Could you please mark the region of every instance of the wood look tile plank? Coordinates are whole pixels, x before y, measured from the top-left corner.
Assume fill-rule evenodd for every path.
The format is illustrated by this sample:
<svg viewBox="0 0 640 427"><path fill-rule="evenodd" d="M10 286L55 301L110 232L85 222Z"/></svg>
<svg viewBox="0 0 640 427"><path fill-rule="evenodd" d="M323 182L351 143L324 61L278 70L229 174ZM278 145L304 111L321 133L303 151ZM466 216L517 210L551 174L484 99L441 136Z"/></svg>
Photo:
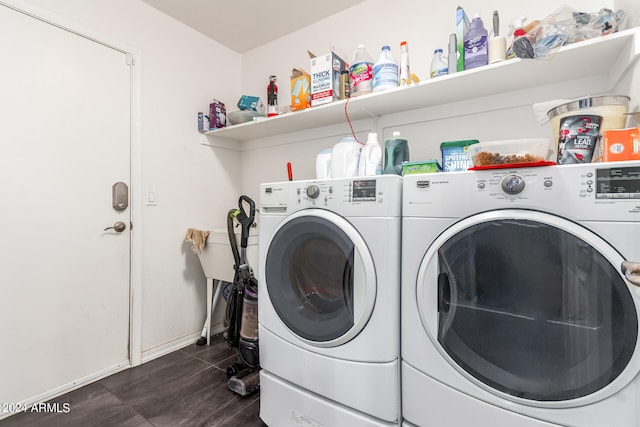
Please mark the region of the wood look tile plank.
<svg viewBox="0 0 640 427"><path fill-rule="evenodd" d="M41 427L64 426L74 427L96 426L149 427L153 426L143 416L125 404L98 383L94 383L49 401L48 409L43 406L41 412L33 412L29 411L15 415L0 422L1 427ZM40 405L34 407L39 409Z"/></svg>

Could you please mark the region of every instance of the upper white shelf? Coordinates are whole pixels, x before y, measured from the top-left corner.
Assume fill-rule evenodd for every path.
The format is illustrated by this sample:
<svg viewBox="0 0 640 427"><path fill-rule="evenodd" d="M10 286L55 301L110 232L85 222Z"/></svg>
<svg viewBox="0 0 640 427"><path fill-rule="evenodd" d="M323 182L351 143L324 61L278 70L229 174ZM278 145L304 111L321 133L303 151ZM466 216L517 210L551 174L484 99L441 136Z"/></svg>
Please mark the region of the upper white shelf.
<svg viewBox="0 0 640 427"><path fill-rule="evenodd" d="M253 122L244 123L206 132L207 137L243 141L325 126L345 121L345 104L351 120L375 117L496 94L497 84L501 92L533 88L560 82L607 74L612 88L626 70L640 56L640 28L636 28L565 46L549 59L542 60L526 59L513 59L424 81L412 86L402 87L355 97L348 100L338 101Z"/></svg>

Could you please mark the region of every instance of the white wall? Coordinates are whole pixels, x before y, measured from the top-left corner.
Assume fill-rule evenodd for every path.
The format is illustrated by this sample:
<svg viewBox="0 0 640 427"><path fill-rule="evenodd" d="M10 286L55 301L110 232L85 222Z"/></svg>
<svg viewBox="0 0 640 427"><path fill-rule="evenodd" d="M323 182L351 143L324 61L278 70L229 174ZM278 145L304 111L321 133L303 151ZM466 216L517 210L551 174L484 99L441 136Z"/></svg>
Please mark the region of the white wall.
<svg viewBox="0 0 640 427"><path fill-rule="evenodd" d="M116 44L137 50L141 54L137 58L140 112L138 145L141 161L133 169L143 189L157 191L157 206L142 206L133 229L142 235L141 259L134 260L141 272L142 286L142 350L147 353L200 332L204 321L205 307L205 279L197 259L183 240L188 227L207 229L224 227L228 210L236 205L240 182L236 180L240 157L239 152L201 145L197 125L197 112L205 110L213 97L228 103L240 94L240 55L230 50L137 0L27 0L30 5L52 12L62 20L71 22Z"/></svg>
<svg viewBox="0 0 640 427"><path fill-rule="evenodd" d="M422 80L427 78L434 48L446 49L449 34L455 32L455 9L458 4L464 7L470 18L479 11L487 29L491 28L493 11L498 9L501 19L500 32L506 35L508 24L516 17L524 15L531 19L543 19L566 3L556 0L544 0L534 3L499 1L490 5L479 0L470 0L460 3L405 1L389 7L389 3L382 0L369 0L347 10L245 54L242 59L242 93L265 96L267 77L275 73L279 78L279 101L281 105L289 104L290 88L287 81L292 67L301 67L309 71L308 49L317 54L328 51L330 43L349 61L356 46L363 42L375 60L382 45L390 44L394 57L399 60L399 43L404 40L408 41L412 71ZM393 130L400 130L409 141L412 161L440 157L439 144L443 141L476 138L482 140L527 137L551 137L550 128L538 125L533 115L532 103L563 97L577 97L606 90L606 81L584 81L533 90L523 94L500 95L500 82L496 82L496 95L486 107L494 112L466 115L462 118L449 117L465 109L465 103L428 109L384 118L380 121L366 120L356 124L359 132L374 131L382 132L381 141L390 135ZM288 160L293 163L294 179L314 179L314 157L320 149L330 147L342 136L351 132L345 120L344 125L336 125L328 129L251 141L246 144L247 151L243 152L242 163L257 172L243 178L242 191L257 199L259 182L287 179L284 166ZM613 1L587 0L568 4L580 10L591 12L605 7L614 8ZM637 16L640 7L635 0L618 1L620 7L627 7ZM259 168L260 164L274 166L270 168Z"/></svg>

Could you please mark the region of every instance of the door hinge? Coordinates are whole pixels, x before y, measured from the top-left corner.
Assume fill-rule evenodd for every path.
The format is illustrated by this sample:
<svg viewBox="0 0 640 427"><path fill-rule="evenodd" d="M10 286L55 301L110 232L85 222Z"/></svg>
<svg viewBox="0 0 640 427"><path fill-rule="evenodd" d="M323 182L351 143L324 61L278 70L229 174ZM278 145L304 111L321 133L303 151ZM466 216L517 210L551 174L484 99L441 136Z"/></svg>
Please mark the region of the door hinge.
<svg viewBox="0 0 640 427"><path fill-rule="evenodd" d="M133 66L135 62L134 63L134 58L133 54L129 53L127 53L126 56L126 61L127 65L132 66Z"/></svg>

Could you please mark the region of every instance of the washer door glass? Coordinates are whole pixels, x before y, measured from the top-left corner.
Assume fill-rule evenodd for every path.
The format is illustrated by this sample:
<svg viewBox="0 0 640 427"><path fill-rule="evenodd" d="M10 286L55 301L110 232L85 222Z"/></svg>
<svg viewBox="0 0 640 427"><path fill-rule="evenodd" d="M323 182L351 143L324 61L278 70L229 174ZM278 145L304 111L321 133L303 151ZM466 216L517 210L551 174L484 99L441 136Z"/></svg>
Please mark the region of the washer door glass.
<svg viewBox="0 0 640 427"><path fill-rule="evenodd" d="M270 300L281 321L297 336L314 345L325 347L339 345L353 338L364 326L370 317L375 300L376 282L372 258L362 238L350 223L343 218L330 212L316 209L299 212L291 216L276 232L268 247L265 268L265 282Z"/></svg>
<svg viewBox="0 0 640 427"><path fill-rule="evenodd" d="M442 234L424 258L437 268L437 325L434 331L441 348L463 371L490 388L518 398L540 401L565 401L593 394L610 384L621 375L634 355L638 334L638 316L633 298L618 268L622 259L606 242L580 226L549 215L525 213L519 217L466 219L454 232ZM422 279L423 285L429 286L428 279ZM537 220L525 219L537 215Z"/></svg>

